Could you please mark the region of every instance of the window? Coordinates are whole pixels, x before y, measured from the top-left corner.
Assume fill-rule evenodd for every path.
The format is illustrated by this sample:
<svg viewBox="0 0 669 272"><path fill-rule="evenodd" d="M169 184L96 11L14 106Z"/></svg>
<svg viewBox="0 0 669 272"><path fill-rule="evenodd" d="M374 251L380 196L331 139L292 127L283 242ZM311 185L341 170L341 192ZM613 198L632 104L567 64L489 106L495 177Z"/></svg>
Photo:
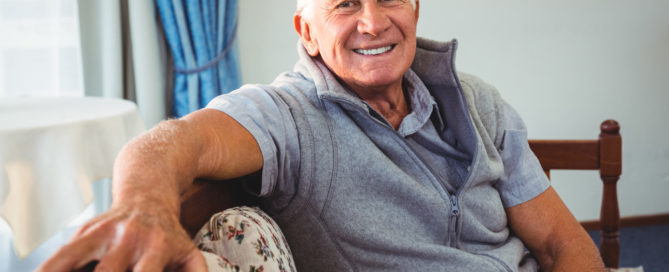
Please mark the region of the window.
<svg viewBox="0 0 669 272"><path fill-rule="evenodd" d="M53 96L57 95L76 96L83 96L83 87L77 4L75 0L0 0L0 96Z"/></svg>

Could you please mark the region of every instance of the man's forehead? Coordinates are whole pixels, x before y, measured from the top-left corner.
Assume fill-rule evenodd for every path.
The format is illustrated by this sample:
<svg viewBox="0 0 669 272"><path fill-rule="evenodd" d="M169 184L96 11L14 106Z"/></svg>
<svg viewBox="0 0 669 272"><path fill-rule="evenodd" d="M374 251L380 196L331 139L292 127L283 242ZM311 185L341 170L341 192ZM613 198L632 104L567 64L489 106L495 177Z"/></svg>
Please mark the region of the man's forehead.
<svg viewBox="0 0 669 272"><path fill-rule="evenodd" d="M331 5L341 1L343 0L297 0L298 8L306 6L307 4L311 4L315 2L319 2L325 4ZM399 1L406 2L410 2L413 6L416 1L417 0L401 0Z"/></svg>
<svg viewBox="0 0 669 272"><path fill-rule="evenodd" d="M343 0L297 0L297 8L298 12L303 10L309 6L314 6L314 4L319 4L314 2L318 2L323 6L330 6L335 5ZM416 4L419 0L398 0L396 1L408 2L411 4L414 9L416 9Z"/></svg>
<svg viewBox="0 0 669 272"><path fill-rule="evenodd" d="M315 3L318 3L326 5L332 5L342 0L307 0L307 1Z"/></svg>
<svg viewBox="0 0 669 272"><path fill-rule="evenodd" d="M306 2L322 2L326 4L336 4L334 3L339 2L343 0L320 0L322 1L314 0L306 0ZM402 0L405 1L407 0Z"/></svg>

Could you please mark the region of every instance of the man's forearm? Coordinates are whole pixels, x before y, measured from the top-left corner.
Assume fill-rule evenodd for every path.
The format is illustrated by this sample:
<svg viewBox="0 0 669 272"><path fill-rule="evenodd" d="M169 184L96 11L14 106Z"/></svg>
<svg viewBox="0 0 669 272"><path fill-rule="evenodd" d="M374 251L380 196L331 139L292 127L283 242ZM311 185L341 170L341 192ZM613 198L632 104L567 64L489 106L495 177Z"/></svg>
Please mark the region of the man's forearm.
<svg viewBox="0 0 669 272"><path fill-rule="evenodd" d="M552 265L545 271L604 271L604 266L596 246L592 242L589 237L581 239L588 239L564 244L557 253L556 251Z"/></svg>
<svg viewBox="0 0 669 272"><path fill-rule="evenodd" d="M179 120L172 120L163 122L148 132L134 139L122 149L117 158L114 168L113 195L114 205L144 205L148 202L159 205L161 209L168 209L169 213L178 214L180 193L190 184L197 174L197 159L201 149L201 141L197 140L197 135L189 131L187 123Z"/></svg>
<svg viewBox="0 0 669 272"><path fill-rule="evenodd" d="M134 139L121 150L114 165L113 190L113 203L111 209L85 223L73 236L70 241L40 266L37 271L76 271L97 260L95 271L160 271L176 267L190 267L192 271L203 271L207 269L203 257L179 223L180 191L188 185L197 173L198 162L192 158L197 156L201 149L196 132L189 132L187 123L175 120L162 123L150 131Z"/></svg>
<svg viewBox="0 0 669 272"><path fill-rule="evenodd" d="M546 191L533 199L522 204L506 209L510 225L515 234L519 236L537 259L540 264L542 271L603 271L603 265L597 249L587 233L569 211L551 186Z"/></svg>
<svg viewBox="0 0 669 272"><path fill-rule="evenodd" d="M118 155L114 168L113 195L114 201L109 211L89 221L77 231L70 242L42 264L38 271L71 271L81 268L93 260L99 261L96 268L100 271L113 271L140 270L161 271L170 267L191 267L194 272L206 270L204 260L186 232L179 224L180 194L187 189L195 177L206 177L214 179L223 179L244 175L262 168L262 156L252 136L230 117L221 112L213 110L199 110L181 119L163 122L155 128L131 141Z"/></svg>

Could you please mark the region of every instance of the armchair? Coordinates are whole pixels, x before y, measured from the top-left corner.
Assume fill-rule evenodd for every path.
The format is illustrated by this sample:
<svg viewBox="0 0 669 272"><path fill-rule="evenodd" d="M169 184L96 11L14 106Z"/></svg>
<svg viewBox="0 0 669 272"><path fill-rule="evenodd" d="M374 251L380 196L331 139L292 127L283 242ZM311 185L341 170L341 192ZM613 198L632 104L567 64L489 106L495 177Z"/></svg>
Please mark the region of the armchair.
<svg viewBox="0 0 669 272"><path fill-rule="evenodd" d="M617 122L613 120L605 120L600 127L601 133L598 139L588 140L530 140L529 145L537 156L546 174L550 175L550 170L569 169L580 169L599 170L604 188L602 201L600 222L602 229L602 238L600 246L600 253L606 266L612 268L618 268L619 250L619 225L620 225L616 185L621 173L621 157L622 141L619 132L620 128ZM234 206L257 204L257 200L244 193L241 181L245 179L259 179L261 173L257 172L232 182L217 182L202 180L197 180L182 197L181 212L181 222L185 229L193 236L206 221L215 213Z"/></svg>

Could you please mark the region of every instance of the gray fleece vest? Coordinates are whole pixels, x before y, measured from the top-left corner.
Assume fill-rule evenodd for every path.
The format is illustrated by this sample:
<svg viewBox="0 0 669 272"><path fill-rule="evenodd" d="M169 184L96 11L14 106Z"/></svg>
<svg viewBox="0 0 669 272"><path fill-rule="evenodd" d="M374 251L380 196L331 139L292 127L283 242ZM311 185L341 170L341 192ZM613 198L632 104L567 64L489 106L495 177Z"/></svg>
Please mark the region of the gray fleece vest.
<svg viewBox="0 0 669 272"><path fill-rule="evenodd" d="M264 157L263 184L259 194L266 197L263 209L273 216L284 231L299 271L537 271L536 261L525 252L524 244L510 232L504 208L524 202L543 192L549 186L537 161L529 150L524 125L493 88L474 77L455 74L453 62L456 45L455 41L446 44L418 38L418 47L412 69L428 88L438 105L438 113L456 140L456 148L466 155L469 164L462 186L445 188L404 139L385 124L372 117L362 101L349 93L330 91L341 87L332 76L322 72L325 68L321 62L311 60L299 45L301 59L293 72L280 75L271 86L248 86L227 98L215 99L209 106L226 112L248 129L258 142ZM299 148L283 148L286 142L295 143ZM285 157L300 158L283 161Z"/></svg>

